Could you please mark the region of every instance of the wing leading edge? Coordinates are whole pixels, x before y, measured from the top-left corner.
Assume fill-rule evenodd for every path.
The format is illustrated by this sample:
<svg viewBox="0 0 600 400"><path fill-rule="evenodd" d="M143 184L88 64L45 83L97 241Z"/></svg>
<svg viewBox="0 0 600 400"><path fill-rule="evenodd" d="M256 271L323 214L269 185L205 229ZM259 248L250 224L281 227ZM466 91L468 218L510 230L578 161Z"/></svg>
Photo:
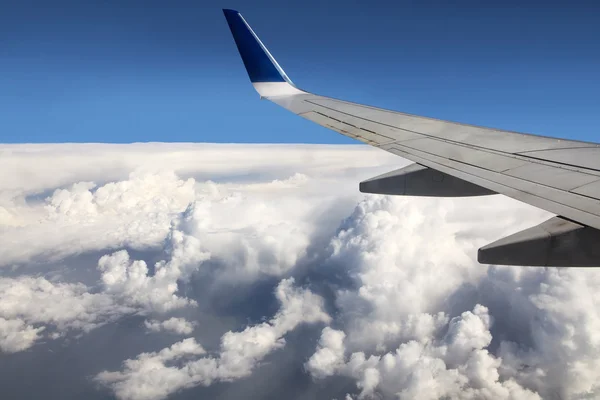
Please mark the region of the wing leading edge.
<svg viewBox="0 0 600 400"><path fill-rule="evenodd" d="M551 212L558 216L542 224L486 246L479 251L479 262L512 265L568 266L600 266L600 254L594 247L600 235L600 145L486 128L391 111L317 95L301 90L295 86L242 16L235 10L223 10L239 52L254 88L261 96L306 119L350 137L408 159L417 163L407 169L391 172L361 183L361 190L366 192L399 195L466 196L500 193Z"/></svg>

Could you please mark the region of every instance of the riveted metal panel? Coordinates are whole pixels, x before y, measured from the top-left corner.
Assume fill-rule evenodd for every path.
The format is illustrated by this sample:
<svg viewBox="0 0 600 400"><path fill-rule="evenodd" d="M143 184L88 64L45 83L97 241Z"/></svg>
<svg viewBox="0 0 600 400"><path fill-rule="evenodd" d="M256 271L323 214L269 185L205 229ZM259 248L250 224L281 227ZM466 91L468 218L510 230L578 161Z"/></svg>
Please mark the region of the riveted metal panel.
<svg viewBox="0 0 600 400"><path fill-rule="evenodd" d="M396 139L390 136L385 136L393 133L390 131L384 131L384 133L372 131L366 127L354 125L353 122L356 122L351 118L346 118L346 120L340 120L344 116L337 115L333 116L322 113L318 111L315 111L301 114L301 116L328 128L332 129L340 133L368 144L376 146L386 143L394 142Z"/></svg>
<svg viewBox="0 0 600 400"><path fill-rule="evenodd" d="M572 190L572 192L597 199L600 199L600 180L597 180L593 182L577 188Z"/></svg>
<svg viewBox="0 0 600 400"><path fill-rule="evenodd" d="M527 152L520 152L523 156L560 163L577 167L587 168L600 171L600 147L593 147L589 146L587 147L563 149L541 151Z"/></svg>
<svg viewBox="0 0 600 400"><path fill-rule="evenodd" d="M526 151L536 151L550 149L590 146L594 145L560 139L503 131L497 129L481 127L453 122L440 120L370 107L327 98L310 99L311 103L337 111L347 113L378 124L386 125L412 132L482 148L501 152L514 153Z"/></svg>
<svg viewBox="0 0 600 400"><path fill-rule="evenodd" d="M432 154L455 161L490 170L500 172L518 167L526 164L525 161L514 158L478 150L459 145L432 139L419 139L397 144Z"/></svg>
<svg viewBox="0 0 600 400"><path fill-rule="evenodd" d="M424 137L421 134L410 132L373 122L325 107L312 105L314 106L316 111L331 118L347 123L362 130L361 132L356 133L367 140L380 144L389 143L395 141L401 141Z"/></svg>
<svg viewBox="0 0 600 400"><path fill-rule="evenodd" d="M583 173L554 166L532 163L527 164L504 172L505 174L523 179L529 181L534 182L564 190L570 190L589 183L598 180L598 176Z"/></svg>

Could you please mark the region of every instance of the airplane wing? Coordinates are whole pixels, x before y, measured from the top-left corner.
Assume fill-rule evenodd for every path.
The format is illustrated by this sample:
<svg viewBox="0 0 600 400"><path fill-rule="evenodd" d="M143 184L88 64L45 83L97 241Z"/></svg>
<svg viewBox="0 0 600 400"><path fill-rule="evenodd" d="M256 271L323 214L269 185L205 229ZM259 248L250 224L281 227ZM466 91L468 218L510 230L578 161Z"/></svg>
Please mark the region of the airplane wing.
<svg viewBox="0 0 600 400"><path fill-rule="evenodd" d="M558 215L537 226L502 239L480 249L477 257L481 263L509 265L562 266L600 266L600 144L546 137L462 124L382 109L309 93L295 86L242 16L235 10L223 10L236 44L253 86L261 96L302 117L347 136L415 162L407 167L359 183L362 192L398 195L444 196L471 196L500 193Z"/></svg>

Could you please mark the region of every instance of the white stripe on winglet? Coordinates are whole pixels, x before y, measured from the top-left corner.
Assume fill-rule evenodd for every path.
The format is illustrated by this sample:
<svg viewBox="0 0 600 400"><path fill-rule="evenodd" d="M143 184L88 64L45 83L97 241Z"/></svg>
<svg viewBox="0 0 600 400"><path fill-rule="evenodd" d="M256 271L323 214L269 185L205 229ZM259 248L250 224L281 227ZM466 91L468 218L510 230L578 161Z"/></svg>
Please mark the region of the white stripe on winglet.
<svg viewBox="0 0 600 400"><path fill-rule="evenodd" d="M275 59L270 53L266 47L255 33L248 23L245 20L240 13L239 16L253 36L259 45L265 53L275 67L284 79L291 83L292 83L291 79L287 75Z"/></svg>
<svg viewBox="0 0 600 400"><path fill-rule="evenodd" d="M290 84L286 82L254 82L253 85L256 91L263 97L269 97L291 95L302 94L307 93L298 89Z"/></svg>

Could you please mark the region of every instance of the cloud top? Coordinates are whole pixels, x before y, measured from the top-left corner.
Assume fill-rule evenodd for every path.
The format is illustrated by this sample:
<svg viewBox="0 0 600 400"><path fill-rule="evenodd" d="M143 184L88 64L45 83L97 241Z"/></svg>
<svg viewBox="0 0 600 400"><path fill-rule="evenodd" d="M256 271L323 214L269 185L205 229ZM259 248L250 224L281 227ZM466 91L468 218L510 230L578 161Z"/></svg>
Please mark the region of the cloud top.
<svg viewBox="0 0 600 400"><path fill-rule="evenodd" d="M360 195L357 182L404 165L406 161L363 146L288 146L248 145L138 144L134 145L56 145L0 146L0 169L14 172L0 177L0 291L0 349L8 359L2 384L15 393L24 393L14 377L25 372L36 382L47 372L27 360L48 357L56 368L55 382L78 383L93 391L99 386L123 399L160 399L192 391L200 397L244 398L250 392L292 398L291 389L325 398L412 398L501 399L592 398L600 396L600 277L594 269L483 266L474 261L477 247L546 219L549 214L501 196L463 199L441 199ZM97 347L103 349L92 369L82 371L67 362ZM115 346L96 346L108 334ZM44 386L38 394L51 397L52 387Z"/></svg>

